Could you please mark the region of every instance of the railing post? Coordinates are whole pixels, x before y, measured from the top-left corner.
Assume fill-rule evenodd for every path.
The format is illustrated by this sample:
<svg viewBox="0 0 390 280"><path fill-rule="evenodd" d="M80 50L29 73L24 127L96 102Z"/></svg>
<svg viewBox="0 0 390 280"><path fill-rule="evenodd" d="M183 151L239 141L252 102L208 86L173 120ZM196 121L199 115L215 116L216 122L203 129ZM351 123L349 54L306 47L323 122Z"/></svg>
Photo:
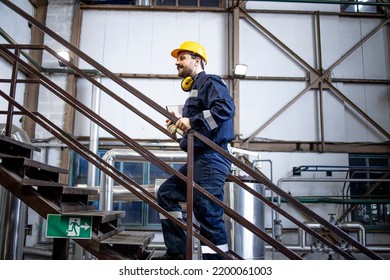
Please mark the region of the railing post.
<svg viewBox="0 0 390 280"><path fill-rule="evenodd" d="M17 80L19 64L18 61L14 60L12 71L11 81L10 90L10 94L9 94L11 98L15 99L16 93L16 80ZM5 134L7 137L11 137L12 133L12 127L13 115L14 107L11 102L8 105L8 110L6 123L6 127ZM19 59L20 55L20 48L16 46L15 50L15 54Z"/></svg>
<svg viewBox="0 0 390 280"><path fill-rule="evenodd" d="M187 214L187 226L186 231L187 235L186 246L187 250L186 251L186 259L190 261L193 257L193 200L194 178L194 133L190 131L188 134L188 138L187 161L187 204L186 208Z"/></svg>

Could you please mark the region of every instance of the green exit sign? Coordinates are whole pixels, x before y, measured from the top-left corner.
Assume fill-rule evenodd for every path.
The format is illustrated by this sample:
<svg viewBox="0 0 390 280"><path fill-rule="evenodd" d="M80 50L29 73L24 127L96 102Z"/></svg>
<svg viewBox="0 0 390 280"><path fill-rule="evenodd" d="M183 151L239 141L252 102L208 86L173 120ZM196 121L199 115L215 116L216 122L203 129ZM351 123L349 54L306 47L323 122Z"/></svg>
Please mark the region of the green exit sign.
<svg viewBox="0 0 390 280"><path fill-rule="evenodd" d="M57 214L47 214L47 219L46 238L63 238L86 239L90 239L92 234L92 217L68 216Z"/></svg>

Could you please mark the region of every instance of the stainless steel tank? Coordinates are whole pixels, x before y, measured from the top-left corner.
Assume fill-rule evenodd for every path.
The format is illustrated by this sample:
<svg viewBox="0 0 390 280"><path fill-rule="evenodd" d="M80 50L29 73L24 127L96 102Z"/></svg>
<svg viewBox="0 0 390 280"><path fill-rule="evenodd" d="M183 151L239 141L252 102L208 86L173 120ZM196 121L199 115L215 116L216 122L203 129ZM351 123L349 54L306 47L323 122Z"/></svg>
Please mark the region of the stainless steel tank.
<svg viewBox="0 0 390 280"><path fill-rule="evenodd" d="M259 228L264 230L264 204L258 199L236 184L228 181L225 185L225 193L224 200L225 204L234 210ZM264 241L242 226L231 218L225 215L225 221L229 244L229 248L245 259L263 260L265 257L265 245ZM245 182L248 186L263 196L265 187L261 184L249 182Z"/></svg>

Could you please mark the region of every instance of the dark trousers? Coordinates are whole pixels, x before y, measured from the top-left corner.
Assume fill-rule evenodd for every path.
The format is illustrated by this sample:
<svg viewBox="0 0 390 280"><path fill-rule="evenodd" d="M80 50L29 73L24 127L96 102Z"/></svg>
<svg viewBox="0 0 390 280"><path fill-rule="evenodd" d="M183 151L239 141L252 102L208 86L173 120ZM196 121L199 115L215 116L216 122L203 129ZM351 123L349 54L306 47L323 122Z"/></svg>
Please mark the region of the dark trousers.
<svg viewBox="0 0 390 280"><path fill-rule="evenodd" d="M225 180L230 171L231 163L221 155L214 153L198 154L194 156L194 181L221 201L223 201ZM225 251L227 251L227 239L226 230L223 218L223 209L194 188L194 215L200 226L200 234ZM160 186L157 196L159 205L176 217L180 219L182 211L179 203L186 201L187 186L185 182L173 174ZM161 220L164 240L167 249L167 253L171 255L186 253L186 236L185 231L163 216ZM212 250L208 249L202 244L203 259L220 259L222 257ZM178 171L187 177L187 165L185 164Z"/></svg>

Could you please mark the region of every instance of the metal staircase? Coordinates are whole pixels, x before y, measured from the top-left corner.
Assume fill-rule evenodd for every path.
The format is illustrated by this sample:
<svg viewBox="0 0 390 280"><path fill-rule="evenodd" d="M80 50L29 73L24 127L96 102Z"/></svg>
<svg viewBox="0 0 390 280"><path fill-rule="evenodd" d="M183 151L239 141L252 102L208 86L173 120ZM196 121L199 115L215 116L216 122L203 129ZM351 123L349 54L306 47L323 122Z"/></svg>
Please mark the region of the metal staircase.
<svg viewBox="0 0 390 280"><path fill-rule="evenodd" d="M114 138L133 150L168 174L175 174L187 183L187 213L192 213L192 190L196 189L222 207L227 215L289 259L303 259L300 255L292 251L280 242L204 190L193 181L193 171L190 167L187 176L183 175L80 102L46 77L39 68L26 62L21 56L27 50L33 49L48 53L64 63L72 72L87 80L166 135L172 137L165 128L127 102L72 63L66 61L47 46L8 44L0 44L0 55L13 66L11 79L2 79L10 84L10 94L0 91L0 100L8 102L7 127L11 127L14 114L20 114L40 125L68 147L79 154L138 198L162 214L187 232L187 259L192 259L193 237L197 238L227 259L242 259L232 250L229 255L221 251L213 244L200 234L198 228L194 223L192 215L188 215L186 222L181 222L160 207L156 202L156 197L123 173L111 166L73 137L39 112L30 111L24 105L17 102L14 95L20 69L29 74L24 83L38 83L110 134ZM8 135L0 137L0 184L44 218L49 214L60 214L64 216L91 216L93 233L91 239L75 239L73 240L98 259L149 259L150 255L146 248L155 235L149 232L129 232L118 226L118 220L124 213L120 211L99 211L90 206L90 198L97 195L97 190L89 188L82 189L66 186L58 181L60 174L67 174L65 170L43 164L32 160L32 152L37 149L33 146L12 140L8 130ZM195 138L200 140L229 160L249 176L252 181L262 184L284 199L310 219L319 223L329 234L323 235L312 229L259 193L248 187L246 183L237 176L230 175L228 179L283 216L346 259L355 259L354 255L344 250L335 241L334 236L350 244L358 251L373 259L381 259L381 257L358 242L344 231L320 216L278 187L259 171L237 159L202 135L191 130L188 135L189 145L187 161L189 167L193 166L193 143ZM175 122L177 118L74 46L9 1L0 0L6 6L51 37L60 44L91 65L103 75L141 100L148 106ZM67 238L56 238L53 250L53 259L66 259Z"/></svg>
<svg viewBox="0 0 390 280"><path fill-rule="evenodd" d="M40 163L31 159L32 152L37 151L36 147L0 135L0 184L18 198L44 218L51 214L59 214L70 217L92 217L92 236L90 240L77 239L73 240L99 259L147 259L151 253L146 251L146 247L154 237L154 233L144 232L140 233L127 231L118 226L118 219L124 216L125 211L98 211L94 205L90 204L90 197L96 197L99 193L96 188L79 188L66 186L59 182L59 174L68 174L67 170ZM69 239L65 238L54 238L52 259L67 259L68 255L67 251Z"/></svg>

